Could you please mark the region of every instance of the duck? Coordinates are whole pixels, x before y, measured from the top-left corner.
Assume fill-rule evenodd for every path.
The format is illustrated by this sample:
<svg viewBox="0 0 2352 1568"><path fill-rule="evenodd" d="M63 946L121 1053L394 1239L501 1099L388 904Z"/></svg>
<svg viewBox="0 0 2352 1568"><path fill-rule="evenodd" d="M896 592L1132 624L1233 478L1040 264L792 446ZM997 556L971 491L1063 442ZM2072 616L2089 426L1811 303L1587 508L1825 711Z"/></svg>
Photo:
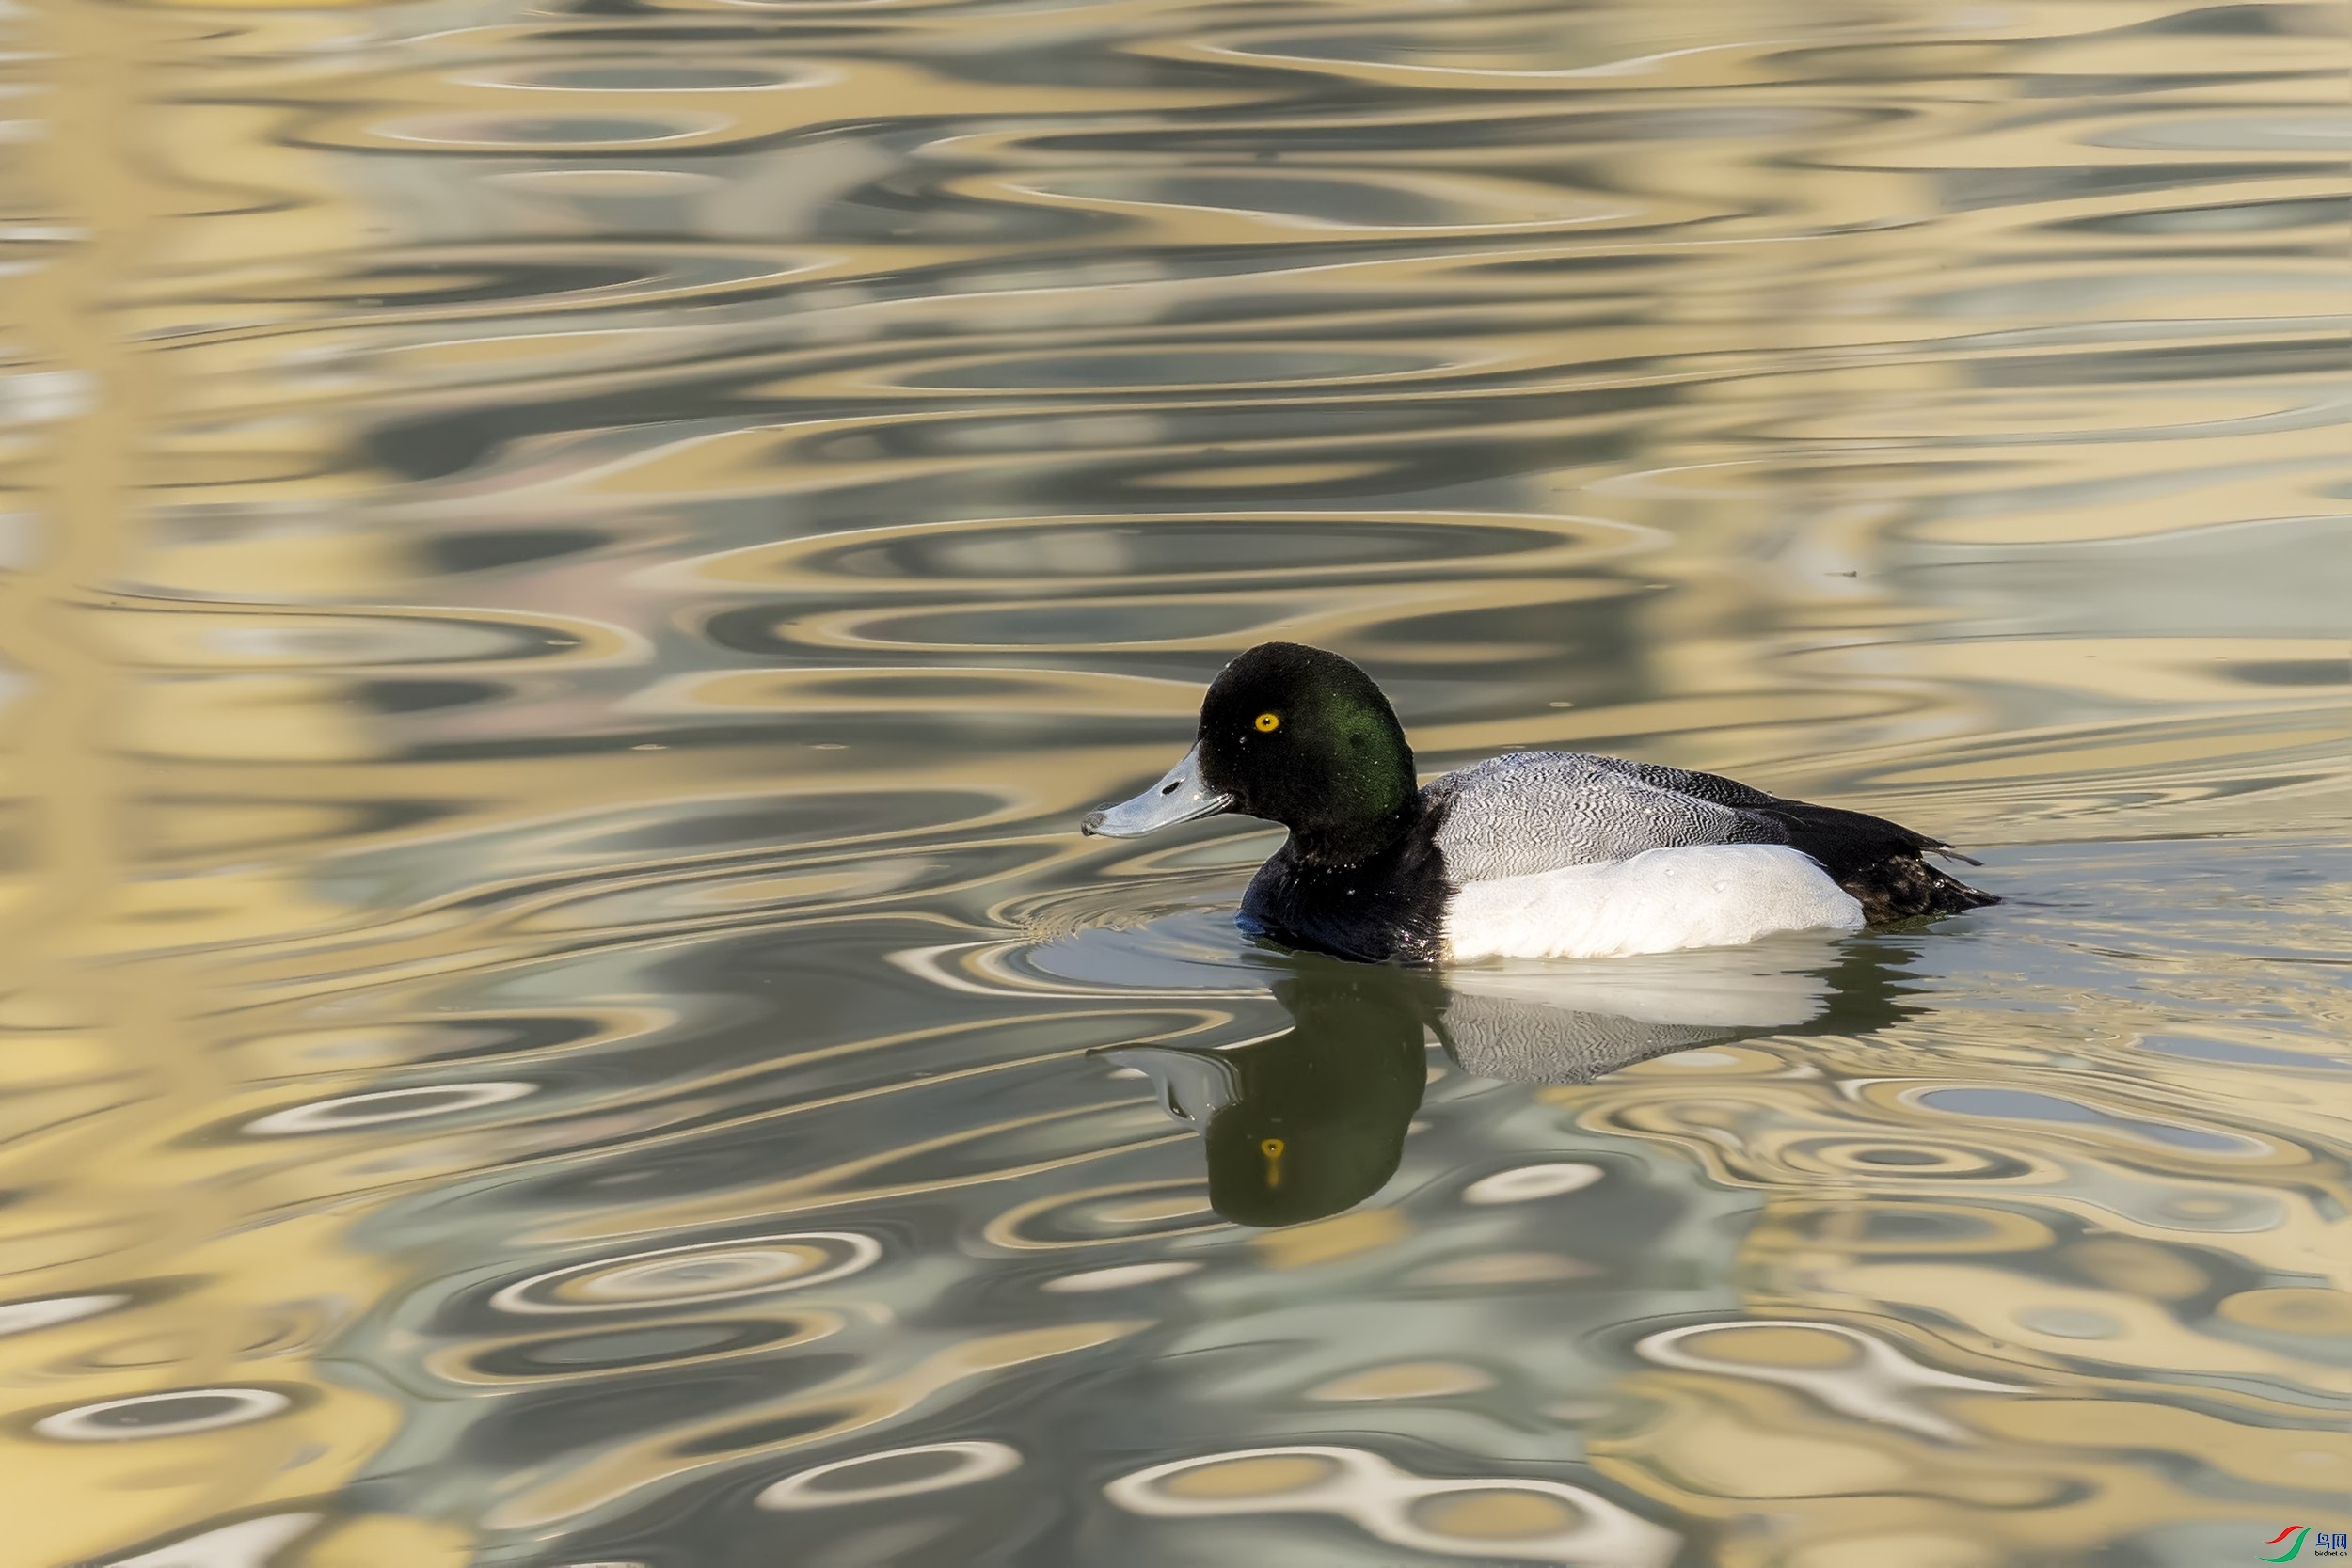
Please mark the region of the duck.
<svg viewBox="0 0 2352 1568"><path fill-rule="evenodd" d="M1718 775L1603 755L1550 751L1510 752L1421 784L1404 727L1375 681L1347 658L1324 649L1273 641L1236 657L1207 687L1192 748L1155 783L1129 800L1087 815L1082 833L1125 839L1230 812L1286 827L1289 837L1252 877L1236 918L1245 933L1288 947L1362 962L1437 967L1506 958L1583 959L1740 945L1786 930L1854 930L1958 913L2000 902L1927 862L1930 854L1978 864L1942 842L1876 816L1785 799Z"/></svg>

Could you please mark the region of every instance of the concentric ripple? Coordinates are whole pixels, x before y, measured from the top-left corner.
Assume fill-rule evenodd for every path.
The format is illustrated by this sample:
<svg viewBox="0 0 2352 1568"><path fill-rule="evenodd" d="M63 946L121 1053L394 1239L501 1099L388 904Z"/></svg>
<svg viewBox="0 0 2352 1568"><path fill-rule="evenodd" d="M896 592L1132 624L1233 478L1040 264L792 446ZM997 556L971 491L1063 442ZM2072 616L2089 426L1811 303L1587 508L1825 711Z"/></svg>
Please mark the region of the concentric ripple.
<svg viewBox="0 0 2352 1568"><path fill-rule="evenodd" d="M717 1303L832 1282L864 1270L881 1259L883 1249L872 1237L853 1232L810 1232L751 1238L651 1250L537 1274L501 1288L490 1299L495 1308L516 1314L609 1312Z"/></svg>

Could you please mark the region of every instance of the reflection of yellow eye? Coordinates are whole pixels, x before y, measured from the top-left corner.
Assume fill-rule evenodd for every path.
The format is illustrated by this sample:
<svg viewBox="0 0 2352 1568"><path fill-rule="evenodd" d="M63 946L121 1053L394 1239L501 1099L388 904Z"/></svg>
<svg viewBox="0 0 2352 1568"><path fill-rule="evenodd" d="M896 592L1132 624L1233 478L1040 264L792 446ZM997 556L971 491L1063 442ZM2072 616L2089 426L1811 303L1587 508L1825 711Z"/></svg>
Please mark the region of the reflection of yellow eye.
<svg viewBox="0 0 2352 1568"><path fill-rule="evenodd" d="M1255 728L1262 733L1271 733L1279 727L1281 721L1278 713L1266 712L1259 715L1254 721Z"/></svg>
<svg viewBox="0 0 2352 1568"><path fill-rule="evenodd" d="M1278 1158L1285 1151L1286 1146L1284 1139L1271 1138L1263 1139L1260 1146L1262 1152L1269 1159Z"/></svg>

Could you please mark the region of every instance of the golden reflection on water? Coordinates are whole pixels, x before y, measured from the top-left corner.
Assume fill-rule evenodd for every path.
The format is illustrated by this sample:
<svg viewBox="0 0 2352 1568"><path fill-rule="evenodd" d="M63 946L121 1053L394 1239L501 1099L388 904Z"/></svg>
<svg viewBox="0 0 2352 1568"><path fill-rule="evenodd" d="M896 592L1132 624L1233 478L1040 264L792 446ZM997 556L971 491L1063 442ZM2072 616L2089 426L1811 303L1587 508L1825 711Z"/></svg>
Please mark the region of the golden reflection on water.
<svg viewBox="0 0 2352 1568"><path fill-rule="evenodd" d="M1788 1565L2243 1561L2287 1521L2352 1527L2352 1237L2345 1164L2346 742L2342 14L2317 3L1548 7L615 3L113 6L61 0L30 25L40 115L5 185L14 307L0 416L15 500L1 515L0 1498L28 1563L428 1564L1515 1561ZM1881 809L1983 849L2005 906L1927 930L1659 965L1420 980L1340 974L1245 948L1225 915L1267 837L1232 825L1147 847L1076 839L1074 816L1164 766L1217 664L1269 634L1341 646L1384 678L1434 769L1512 745L1617 749Z"/></svg>

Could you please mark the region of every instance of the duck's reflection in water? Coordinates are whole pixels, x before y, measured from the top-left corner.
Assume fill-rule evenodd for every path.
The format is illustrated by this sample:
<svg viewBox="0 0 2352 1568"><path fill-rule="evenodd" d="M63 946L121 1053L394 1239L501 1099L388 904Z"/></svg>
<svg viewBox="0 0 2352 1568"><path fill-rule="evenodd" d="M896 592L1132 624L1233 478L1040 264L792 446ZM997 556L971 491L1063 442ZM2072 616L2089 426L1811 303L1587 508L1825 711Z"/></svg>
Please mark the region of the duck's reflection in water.
<svg viewBox="0 0 2352 1568"><path fill-rule="evenodd" d="M1270 1037L1226 1048L1128 1047L1103 1053L1154 1078L1169 1113L1199 1127L1205 1146L1210 1200L1218 1214L1238 1223L1267 1227L1335 1214L1377 1191L1398 1168L1406 1132L1421 1101L1427 1076L1424 1029L1444 1005L1445 990L1432 974L1301 956L1271 989L1292 1018L1293 1027Z"/></svg>
<svg viewBox="0 0 2352 1568"><path fill-rule="evenodd" d="M1853 943L1798 937L1754 947L1566 966L1430 972L1286 955L1270 990L1293 1019L1286 1032L1226 1048L1107 1047L1099 1054L1152 1077L1169 1114L1201 1132L1211 1204L1224 1219L1254 1227L1288 1226L1335 1214L1375 1194L1395 1173L1428 1077L1426 1043L1432 1035L1464 1073L1489 1079L1571 1085L1667 1053L1769 1034L1869 1033L1907 1014L1901 963L1913 955L1894 939Z"/></svg>

